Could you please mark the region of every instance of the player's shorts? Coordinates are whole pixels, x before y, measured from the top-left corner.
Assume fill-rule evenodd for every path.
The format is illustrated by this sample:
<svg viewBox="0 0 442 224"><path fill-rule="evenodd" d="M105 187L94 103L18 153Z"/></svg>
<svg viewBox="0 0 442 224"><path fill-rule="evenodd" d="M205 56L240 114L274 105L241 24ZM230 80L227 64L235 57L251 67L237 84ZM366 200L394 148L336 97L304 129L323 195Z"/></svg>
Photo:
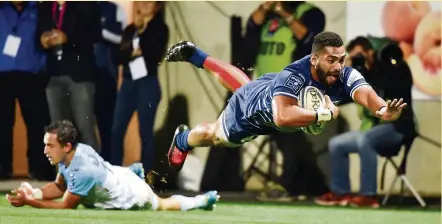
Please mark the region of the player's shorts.
<svg viewBox="0 0 442 224"><path fill-rule="evenodd" d="M127 167L113 166L113 171L120 177L121 183L119 184L125 185L125 190L121 194L122 196L119 200L122 206L120 207L130 210L142 210L144 209L157 210L159 205L158 202L158 197L153 191L149 185L142 179L128 168Z"/></svg>
<svg viewBox="0 0 442 224"><path fill-rule="evenodd" d="M254 127L247 121L247 117L245 115L245 109L247 106L248 101L246 99L251 92L259 85L261 85L271 80L273 80L276 74L266 74L255 80L254 80L238 89L235 92L230 99L226 107L221 115L222 133L225 137L224 141L231 146L238 146L254 139L260 135L260 130L258 130Z"/></svg>

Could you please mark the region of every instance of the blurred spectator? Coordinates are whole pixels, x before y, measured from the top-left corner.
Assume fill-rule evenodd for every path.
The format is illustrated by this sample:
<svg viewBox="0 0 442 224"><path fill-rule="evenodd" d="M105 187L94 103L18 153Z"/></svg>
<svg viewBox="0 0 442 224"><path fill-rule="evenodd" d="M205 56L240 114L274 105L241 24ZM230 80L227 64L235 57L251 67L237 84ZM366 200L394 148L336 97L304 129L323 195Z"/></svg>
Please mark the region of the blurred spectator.
<svg viewBox="0 0 442 224"><path fill-rule="evenodd" d="M312 4L301 1L267 1L262 4L253 12L248 21L244 41L245 53L242 57L242 63L247 68L251 67L255 68L257 78L264 74L274 72L279 72L287 65L311 53L311 49L313 37L324 30L325 24L325 15L321 10ZM322 190L316 190L311 187L300 186L310 184L318 189L322 188L319 184L312 180L316 177L305 177L312 176L313 165L308 165L312 162L301 162L306 159L308 153L313 154L307 140L302 132L296 133L280 133L271 136L272 140L276 142L279 149L284 153L283 173L278 183L269 182L262 193L260 198L263 199L268 198L268 199L288 196L287 188L292 194L304 194ZM303 175L301 171L301 166L309 166L305 170L312 171L307 175ZM307 188L311 192L305 192Z"/></svg>
<svg viewBox="0 0 442 224"><path fill-rule="evenodd" d="M95 111L99 133L100 133L101 150L101 156L108 162L110 158L111 142L111 133L112 123L116 99L117 87L118 62L119 44L121 43L123 30L126 25L126 16L123 8L114 2L108 1L98 2L100 8L101 14L102 36L102 40L95 44L95 53L97 65L96 80L95 84L96 88L95 95Z"/></svg>
<svg viewBox="0 0 442 224"><path fill-rule="evenodd" d="M80 132L82 141L98 150L97 136L95 130L95 125L94 104L93 100L95 88L94 80L95 66L95 60L93 46L101 37L100 16L99 8L97 2L76 2L53 1L49 2L42 2L39 6L39 14L37 26L37 33L40 38L41 47L47 52L46 66L47 72L50 77L46 92L50 111L51 119L54 121L69 119L74 121Z"/></svg>
<svg viewBox="0 0 442 224"><path fill-rule="evenodd" d="M244 58L245 66L254 67L258 76L271 72L278 72L288 64L305 56L311 53L311 49L313 37L324 30L325 24L325 15L321 10L312 4L301 1L289 1L285 2L275 1L269 1L260 5L252 14L248 21L246 31L244 44L247 50L247 54Z"/></svg>
<svg viewBox="0 0 442 224"><path fill-rule="evenodd" d="M42 67L43 53L36 47L37 39L35 31L37 22L37 3L33 2L25 2L16 1L12 2L0 2L0 46L2 50L0 57L0 103L1 107L0 114L0 136L2 136L0 143L1 154L0 159L0 179L11 177L12 169L13 129L15 118L15 99L17 98L20 105L27 131L28 149L27 154L29 165L29 170L30 176L39 180L49 180L55 178L55 170L51 167L46 158L41 152L44 147L42 140L44 132L43 128L49 121L49 116L48 107L45 95L45 86L48 80L42 72Z"/></svg>
<svg viewBox="0 0 442 224"><path fill-rule="evenodd" d="M394 44L390 44L376 51L368 39L364 37L358 37L348 43L347 49L352 66L360 71L366 79L383 99L403 98L408 105L403 111L399 119L391 123L387 123L383 124L367 110L359 109L359 114L363 120L359 131L353 131L339 135L331 139L329 143L329 148L331 156L332 175L331 180L331 192L323 195L315 200L317 203L323 205L345 205L349 204L355 207L380 207L375 197L377 193L377 152L388 150L396 150L402 143L415 137L416 133L414 126L411 95L412 81L411 73L406 62L402 60L403 57L400 48ZM359 153L361 167L360 182L360 190L357 196L350 196L351 191L349 177L349 161L348 157L350 153Z"/></svg>
<svg viewBox="0 0 442 224"><path fill-rule="evenodd" d="M141 159L147 174L152 169L154 157L154 138L153 133L156 111L161 98L161 91L158 79L158 66L166 50L169 34L168 27L165 23L163 18L159 13L165 2L134 2L134 22L124 29L122 44L120 46L120 64L123 68L118 78L119 91L117 95L117 99L112 129L112 148L111 163L114 165L121 165L123 158L123 147L124 139L129 122L134 112L138 111L139 127L142 146L142 155Z"/></svg>

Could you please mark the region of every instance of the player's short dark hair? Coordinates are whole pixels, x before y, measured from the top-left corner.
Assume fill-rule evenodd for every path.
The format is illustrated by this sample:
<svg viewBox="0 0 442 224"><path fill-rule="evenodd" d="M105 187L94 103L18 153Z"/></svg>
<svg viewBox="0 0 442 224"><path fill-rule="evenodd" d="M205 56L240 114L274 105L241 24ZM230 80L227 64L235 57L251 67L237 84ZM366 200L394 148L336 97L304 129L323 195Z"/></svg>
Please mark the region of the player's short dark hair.
<svg viewBox="0 0 442 224"><path fill-rule="evenodd" d="M356 46L361 46L364 51L372 50L373 49L373 45L371 43L368 38L361 36L359 36L353 39L348 43L346 47L346 51L349 52L353 50Z"/></svg>
<svg viewBox="0 0 442 224"><path fill-rule="evenodd" d="M312 53L320 52L321 51L326 47L340 47L344 45L343 42L342 38L336 33L327 31L325 31L318 34L314 37L312 48Z"/></svg>
<svg viewBox="0 0 442 224"><path fill-rule="evenodd" d="M70 143L74 148L78 143L78 133L75 127L71 121L67 120L64 120L60 121L56 121L51 123L45 127L45 133L48 133L57 134L57 139L60 145L64 146L68 143Z"/></svg>

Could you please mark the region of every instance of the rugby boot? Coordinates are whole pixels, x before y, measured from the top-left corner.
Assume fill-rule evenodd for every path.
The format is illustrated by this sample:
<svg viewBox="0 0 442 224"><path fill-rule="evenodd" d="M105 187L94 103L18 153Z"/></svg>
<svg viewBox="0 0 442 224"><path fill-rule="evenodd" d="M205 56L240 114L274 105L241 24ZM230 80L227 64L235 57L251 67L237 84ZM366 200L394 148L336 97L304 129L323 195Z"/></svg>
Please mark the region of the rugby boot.
<svg viewBox="0 0 442 224"><path fill-rule="evenodd" d="M173 137L171 145L168 152L168 158L169 166L179 171L181 170L188 154L188 152L184 152L177 148L176 145L176 138L178 134L189 129L187 125L181 124L183 125L178 126Z"/></svg>
<svg viewBox="0 0 442 224"><path fill-rule="evenodd" d="M220 197L220 196L217 191L210 191L202 195L201 195L195 197L197 198L201 197L203 202L199 208L204 210L206 211L210 211L214 210L216 206L216 202L219 201Z"/></svg>
<svg viewBox="0 0 442 224"><path fill-rule="evenodd" d="M183 40L173 45L167 50L165 60L169 62L188 62L190 58L194 53L196 49L196 46L192 42Z"/></svg>

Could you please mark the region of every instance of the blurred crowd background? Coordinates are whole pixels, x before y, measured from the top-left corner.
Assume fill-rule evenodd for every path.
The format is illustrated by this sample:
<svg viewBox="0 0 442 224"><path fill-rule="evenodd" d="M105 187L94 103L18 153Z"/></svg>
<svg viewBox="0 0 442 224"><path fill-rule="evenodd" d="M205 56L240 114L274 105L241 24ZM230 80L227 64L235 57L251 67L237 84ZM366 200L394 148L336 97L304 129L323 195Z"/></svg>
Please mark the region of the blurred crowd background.
<svg viewBox="0 0 442 224"><path fill-rule="evenodd" d="M401 193L402 183L389 188L396 176L406 173L405 194L440 196L441 182L441 2L400 2L392 1L370 2L181 2L71 2L56 1L52 2L0 2L0 105L0 179L5 180L24 177L39 180L53 180L56 172L43 154L43 127L53 120L69 119L74 122L81 135L81 141L94 147L106 160L115 165L127 165L140 160L149 174L148 181L157 190L179 189L193 191L216 189L222 191L259 191L260 200L291 200L312 196L318 204L327 205L348 201L355 205L376 207L380 203L375 197L388 193ZM195 149L179 174L168 169L166 155L175 128L182 123L192 126L199 122L213 120L218 116L230 95L206 73L185 63L164 63L163 58L167 47L181 40L190 40L214 57L233 64L244 71L253 79L267 72L277 72L290 63L310 53L313 36L325 30L336 32L344 38L348 55L346 63L358 69L383 99L402 97L410 104L400 120L389 124L381 123L367 111L353 103L341 105L340 118L330 123L321 135L311 137L302 132L261 137L238 148ZM132 63L139 57L143 57L149 75L138 78L132 71Z"/></svg>

